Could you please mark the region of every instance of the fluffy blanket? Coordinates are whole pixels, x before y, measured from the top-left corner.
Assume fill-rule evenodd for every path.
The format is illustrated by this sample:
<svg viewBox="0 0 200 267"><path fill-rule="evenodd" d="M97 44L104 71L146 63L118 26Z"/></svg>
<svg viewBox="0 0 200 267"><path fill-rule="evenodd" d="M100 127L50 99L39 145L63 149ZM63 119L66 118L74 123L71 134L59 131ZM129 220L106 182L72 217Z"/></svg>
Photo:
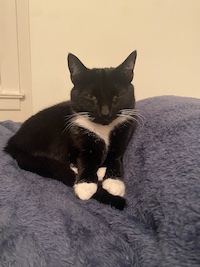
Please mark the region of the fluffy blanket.
<svg viewBox="0 0 200 267"><path fill-rule="evenodd" d="M127 206L124 211L120 211L92 200L82 201L75 197L72 189L57 181L41 177L35 174L21 170L13 159L2 151L9 137L13 135L19 127L18 123L7 121L0 123L0 266L25 267L80 267L118 267L144 267L167 266L171 267L200 266L200 99L185 98L170 96L151 98L139 101L136 107L140 116L137 128L131 140L124 157Z"/></svg>

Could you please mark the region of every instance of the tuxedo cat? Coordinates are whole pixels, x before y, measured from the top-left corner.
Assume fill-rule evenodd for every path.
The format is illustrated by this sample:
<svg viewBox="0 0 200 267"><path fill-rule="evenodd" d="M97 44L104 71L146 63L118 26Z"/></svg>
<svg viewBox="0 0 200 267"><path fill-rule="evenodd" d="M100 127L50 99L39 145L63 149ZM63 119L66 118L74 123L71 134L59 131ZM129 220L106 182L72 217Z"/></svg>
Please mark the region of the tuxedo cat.
<svg viewBox="0 0 200 267"><path fill-rule="evenodd" d="M83 200L87 200L92 197L103 203L113 206L119 209L123 209L125 205L125 186L123 180L123 171L122 158L135 127L136 117L135 107L134 88L131 82L133 78L133 73L136 57L136 51L133 51L122 64L115 68L101 68L87 69L77 57L71 54L68 55L68 64L73 85L70 101L63 102L48 108L41 111L24 122L19 130L8 142L4 150L13 157L21 168L38 174L42 176L52 178L62 182L68 186L73 186L76 196ZM98 181L98 169L103 166L107 168L101 182ZM77 169L77 174L74 170L75 166Z"/></svg>

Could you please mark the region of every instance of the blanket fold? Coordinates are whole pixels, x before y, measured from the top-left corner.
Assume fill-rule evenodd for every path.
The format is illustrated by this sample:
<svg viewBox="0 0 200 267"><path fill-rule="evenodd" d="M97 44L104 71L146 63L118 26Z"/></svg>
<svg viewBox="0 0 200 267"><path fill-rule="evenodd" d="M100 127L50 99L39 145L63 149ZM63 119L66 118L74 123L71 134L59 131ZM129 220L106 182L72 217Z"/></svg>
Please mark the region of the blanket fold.
<svg viewBox="0 0 200 267"><path fill-rule="evenodd" d="M5 121L0 123L0 266L26 267L30 266L43 267L91 266L108 267L143 267L200 266L200 99L169 96L161 96L138 101L136 105L138 112L138 124L135 132L132 137L124 157L126 193L127 206L123 212L99 203L92 199L88 201L82 201L76 198L72 189L57 181L41 177L33 173L22 170L12 158L2 151L8 139L20 128L20 123Z"/></svg>

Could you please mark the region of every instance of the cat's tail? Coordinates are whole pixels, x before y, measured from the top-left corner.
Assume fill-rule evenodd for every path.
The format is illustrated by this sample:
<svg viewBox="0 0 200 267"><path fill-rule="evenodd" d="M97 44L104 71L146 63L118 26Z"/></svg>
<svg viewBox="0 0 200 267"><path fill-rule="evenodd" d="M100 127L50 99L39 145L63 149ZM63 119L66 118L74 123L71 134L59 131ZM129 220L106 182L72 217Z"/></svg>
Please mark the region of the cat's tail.
<svg viewBox="0 0 200 267"><path fill-rule="evenodd" d="M124 209L126 205L126 201L125 198L119 196L115 196L111 194L104 189L103 190L102 186L99 186L97 192L91 197L101 203L109 205L116 208L117 209L122 210Z"/></svg>

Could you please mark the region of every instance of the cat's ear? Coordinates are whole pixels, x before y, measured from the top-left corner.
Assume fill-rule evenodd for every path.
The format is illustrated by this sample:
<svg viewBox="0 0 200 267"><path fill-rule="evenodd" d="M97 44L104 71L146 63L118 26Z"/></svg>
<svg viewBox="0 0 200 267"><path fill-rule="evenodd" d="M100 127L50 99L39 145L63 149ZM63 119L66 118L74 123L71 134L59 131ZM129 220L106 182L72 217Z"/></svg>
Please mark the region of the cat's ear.
<svg viewBox="0 0 200 267"><path fill-rule="evenodd" d="M71 80L73 84L74 84L79 81L82 74L83 73L84 73L87 69L79 59L74 55L70 53L68 55L68 65L70 72L71 76Z"/></svg>
<svg viewBox="0 0 200 267"><path fill-rule="evenodd" d="M137 55L137 51L133 51L125 60L125 61L116 68L120 73L125 78L127 82L131 82L133 78L134 73L133 72L134 68Z"/></svg>

